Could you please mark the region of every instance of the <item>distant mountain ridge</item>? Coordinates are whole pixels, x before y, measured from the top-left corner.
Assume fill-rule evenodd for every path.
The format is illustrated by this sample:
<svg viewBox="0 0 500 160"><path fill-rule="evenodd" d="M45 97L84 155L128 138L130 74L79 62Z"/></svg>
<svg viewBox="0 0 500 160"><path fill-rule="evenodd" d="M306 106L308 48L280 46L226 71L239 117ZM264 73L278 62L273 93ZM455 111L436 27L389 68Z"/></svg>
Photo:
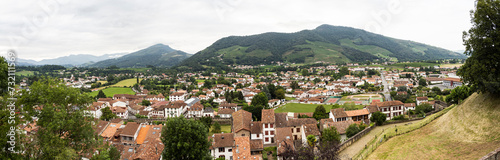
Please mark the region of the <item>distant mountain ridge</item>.
<svg viewBox="0 0 500 160"><path fill-rule="evenodd" d="M466 56L452 51L420 43L404 40L396 39L354 28L328 25L322 25L312 30L304 30L293 33L278 33L272 32L255 35L245 36L231 36L220 39L205 49L198 52L178 65L181 66L193 67L238 64L247 65L270 64L274 62L305 63L326 62L335 63L359 62L384 58L402 61L411 60L428 60L458 58L466 58Z"/></svg>
<svg viewBox="0 0 500 160"><path fill-rule="evenodd" d="M102 68L103 67L116 66L122 68L137 68L149 66L149 65L159 67L170 67L176 65L183 60L191 56L191 54L178 50L173 49L167 45L161 44L157 44L147 48L125 55L118 58L109 59L86 65L88 67L98 67Z"/></svg>
<svg viewBox="0 0 500 160"><path fill-rule="evenodd" d="M88 63L93 63L95 62L113 58L118 58L128 53L115 53L113 54L106 54L101 56L97 56L88 54L81 54L65 56L51 59L44 59L40 61L37 61L25 59L18 59L17 61L18 65L22 66L26 66L47 65L53 65L74 66L79 66Z"/></svg>

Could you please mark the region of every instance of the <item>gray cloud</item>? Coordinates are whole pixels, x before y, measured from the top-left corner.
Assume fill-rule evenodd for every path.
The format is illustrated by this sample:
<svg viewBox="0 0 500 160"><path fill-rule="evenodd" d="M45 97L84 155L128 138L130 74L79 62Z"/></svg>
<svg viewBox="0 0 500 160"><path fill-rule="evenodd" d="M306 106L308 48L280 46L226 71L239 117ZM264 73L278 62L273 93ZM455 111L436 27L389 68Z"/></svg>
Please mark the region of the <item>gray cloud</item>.
<svg viewBox="0 0 500 160"><path fill-rule="evenodd" d="M467 30L470 26L469 10L473 9L475 3L471 0L442 0L438 1L428 0L357 0L353 1L333 0L321 0L301 1L279 0L270 1L256 0L252 1L244 0L173 0L165 1L159 0L145 1L133 0L121 1L99 0L73 1L52 0L60 3L50 3L49 7L43 7L45 2L53 2L49 1L1 1L0 6L6 6L0 12L0 51L3 52L14 47L11 43L12 38L20 42L17 50L19 57L38 60L76 54L87 54L100 55L110 53L131 52L158 43L164 43L174 48L191 53L195 53L207 47L220 38L232 35L248 35L266 32L295 32L305 29L313 29L322 24L340 25L363 29L371 29L377 33L392 37L420 42L452 50L458 50L463 49L461 38L462 31ZM394 12L390 4L399 4ZM50 16L46 16L46 11L52 11ZM26 29L34 29L34 33ZM37 26L33 24L45 24Z"/></svg>

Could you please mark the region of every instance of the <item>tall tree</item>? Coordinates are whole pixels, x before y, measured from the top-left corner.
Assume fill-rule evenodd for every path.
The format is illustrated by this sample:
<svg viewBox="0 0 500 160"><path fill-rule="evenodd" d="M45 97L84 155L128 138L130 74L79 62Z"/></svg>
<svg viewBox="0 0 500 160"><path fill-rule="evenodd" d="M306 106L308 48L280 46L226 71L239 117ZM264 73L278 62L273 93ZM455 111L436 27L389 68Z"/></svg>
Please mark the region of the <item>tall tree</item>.
<svg viewBox="0 0 500 160"><path fill-rule="evenodd" d="M209 129L205 125L200 122L192 120L188 120L183 117L176 117L168 120L162 132L161 137L162 141L164 145L164 150L162 154L164 159L178 160L187 159L193 159L210 160L211 158L209 151L210 144L208 140L208 135Z"/></svg>
<svg viewBox="0 0 500 160"><path fill-rule="evenodd" d="M7 89L8 83L8 64L5 59L5 58L0 56L0 95L4 93Z"/></svg>
<svg viewBox="0 0 500 160"><path fill-rule="evenodd" d="M327 142L333 142L340 143L340 141L341 137L336 128L332 126L333 127L327 128L325 128L322 132L321 137L321 141L322 143Z"/></svg>
<svg viewBox="0 0 500 160"><path fill-rule="evenodd" d="M266 109L268 106L268 99L265 93L264 92L260 92L260 93L254 96L251 102L251 105L256 106L260 105L265 107Z"/></svg>
<svg viewBox="0 0 500 160"><path fill-rule="evenodd" d="M215 122L213 126L212 134L213 133L221 133L221 127L219 123L217 122Z"/></svg>
<svg viewBox="0 0 500 160"><path fill-rule="evenodd" d="M470 56L466 61L466 62L458 71L458 75L462 77L463 82L478 86L477 90L481 92L489 92L495 94L500 94L500 29L497 27L500 26L500 1L496 0L476 0L475 10L471 11L471 16L472 28L470 28L468 32L463 31L463 40L466 47L465 54Z"/></svg>
<svg viewBox="0 0 500 160"><path fill-rule="evenodd" d="M355 135L359 132L361 131L358 125L359 124L351 124L351 126L350 124L346 130L346 136L349 138Z"/></svg>
<svg viewBox="0 0 500 160"><path fill-rule="evenodd" d="M315 118L316 120L325 119L323 118L328 118L328 114L327 114L326 110L323 105L318 105L315 109L315 110L313 114L313 118Z"/></svg>
<svg viewBox="0 0 500 160"><path fill-rule="evenodd" d="M106 97L105 93L101 90L99 90L98 95L97 93L96 99L101 98L106 98Z"/></svg>
<svg viewBox="0 0 500 160"><path fill-rule="evenodd" d="M101 110L102 114L100 118L102 120L108 121L112 119L117 118L117 116L113 113L112 112L109 107L106 107Z"/></svg>
<svg viewBox="0 0 500 160"><path fill-rule="evenodd" d="M37 159L75 159L82 154L92 154L97 144L93 127L93 117L85 113L91 100L86 94L82 94L79 89L68 87L60 81L56 79L47 78L34 83L30 87L30 91L23 91L17 103L25 107L23 108L27 113L27 120L31 122L30 116L39 117L36 122L38 129L33 142L29 144L26 155L30 155Z"/></svg>
<svg viewBox="0 0 500 160"><path fill-rule="evenodd" d="M274 98L279 99L285 99L285 90L283 89L277 89L275 92L276 97Z"/></svg>
<svg viewBox="0 0 500 160"><path fill-rule="evenodd" d="M386 114L383 113L379 111L375 112L374 112L370 118L371 123L372 122L376 122L376 125L382 125L384 121L385 123L386 119Z"/></svg>
<svg viewBox="0 0 500 160"><path fill-rule="evenodd" d="M205 117L200 117L199 121L203 123L207 128L210 128L212 124L212 120L213 121L211 117L207 116L203 116Z"/></svg>

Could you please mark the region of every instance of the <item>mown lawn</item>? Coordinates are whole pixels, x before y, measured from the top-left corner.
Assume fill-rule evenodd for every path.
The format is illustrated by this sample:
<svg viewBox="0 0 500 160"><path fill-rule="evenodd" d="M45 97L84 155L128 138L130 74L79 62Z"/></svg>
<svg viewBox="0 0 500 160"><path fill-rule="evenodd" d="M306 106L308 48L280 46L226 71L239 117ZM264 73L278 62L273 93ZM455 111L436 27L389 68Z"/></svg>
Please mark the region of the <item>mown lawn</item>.
<svg viewBox="0 0 500 160"><path fill-rule="evenodd" d="M137 81L137 79L136 78L133 78L129 79L123 80L113 85L110 86L115 87L119 87L128 86L126 87L133 86ZM141 78L140 80L142 80Z"/></svg>
<svg viewBox="0 0 500 160"><path fill-rule="evenodd" d="M104 94L108 97L112 97L116 94L130 94L134 95L135 93L131 88L115 87L108 87L110 88L103 89ZM97 96L97 95L99 91L95 91L88 94L91 96Z"/></svg>
<svg viewBox="0 0 500 160"><path fill-rule="evenodd" d="M221 131L225 133L231 133L231 125L221 125ZM209 131L209 136L211 136L215 133L211 132L213 131L213 123L212 126Z"/></svg>
<svg viewBox="0 0 500 160"><path fill-rule="evenodd" d="M275 113L288 112L303 113L310 112L314 112L316 107L321 104L310 104L292 103L287 103L287 104L283 106L276 109L275 108ZM329 112L330 108L331 110L332 105L322 105L324 106L326 111Z"/></svg>

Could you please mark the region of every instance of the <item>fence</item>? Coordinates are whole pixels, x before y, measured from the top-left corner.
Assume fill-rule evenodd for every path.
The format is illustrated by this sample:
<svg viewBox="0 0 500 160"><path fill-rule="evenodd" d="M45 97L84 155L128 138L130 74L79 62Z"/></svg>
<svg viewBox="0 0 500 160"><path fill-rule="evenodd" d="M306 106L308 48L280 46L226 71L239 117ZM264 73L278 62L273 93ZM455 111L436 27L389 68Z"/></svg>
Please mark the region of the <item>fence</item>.
<svg viewBox="0 0 500 160"><path fill-rule="evenodd" d="M500 148L496 149L496 150L491 152L479 159L480 160L500 160Z"/></svg>
<svg viewBox="0 0 500 160"><path fill-rule="evenodd" d="M368 155L372 153L375 149L386 141L395 136L396 136L410 132L420 128L428 124L439 117L446 113L455 106L450 106L452 107L448 107L440 112L439 112L428 117L417 123L411 124L407 124L398 127L396 126L393 128L388 128L384 130L380 133L375 135L373 139L369 141L363 150L362 150L357 154L352 157L352 159L356 160L360 159L358 160L366 159Z"/></svg>
<svg viewBox="0 0 500 160"><path fill-rule="evenodd" d="M375 126L370 126L366 128L352 137L341 143L338 148L339 148L339 149L338 153L339 152L346 148L356 141L361 138L367 133L371 131Z"/></svg>

